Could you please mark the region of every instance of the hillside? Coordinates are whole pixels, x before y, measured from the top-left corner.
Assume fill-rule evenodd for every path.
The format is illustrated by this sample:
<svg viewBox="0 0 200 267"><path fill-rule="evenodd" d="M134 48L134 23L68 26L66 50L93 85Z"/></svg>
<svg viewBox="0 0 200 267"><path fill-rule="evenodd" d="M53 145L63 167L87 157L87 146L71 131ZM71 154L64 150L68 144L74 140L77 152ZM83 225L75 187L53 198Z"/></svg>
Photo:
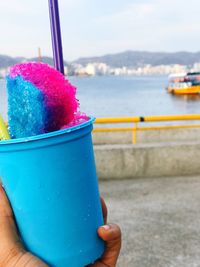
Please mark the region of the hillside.
<svg viewBox="0 0 200 267"><path fill-rule="evenodd" d="M139 67L148 64L155 66L158 65L164 65L177 64L186 65L190 66L197 62L200 62L200 52L176 52L172 53L164 52L158 52L136 51L128 51L120 53L114 54L110 54L102 56L96 57L80 58L70 63L75 63L85 65L89 63L105 63L110 66L115 68L124 66L129 67ZM22 57L15 58L8 56L4 55L0 55L0 68L5 68L22 61L38 61L38 57L34 58L26 59ZM43 62L53 65L53 59L50 57L42 57ZM67 66L70 64L65 61L65 65Z"/></svg>
<svg viewBox="0 0 200 267"><path fill-rule="evenodd" d="M75 61L75 63L79 63L84 65L88 63L101 62L105 63L110 66L113 67L124 67L122 66L131 67L137 67L142 66L146 64L150 64L154 66L159 65L179 64L184 65L192 65L196 62L200 62L200 52L193 53L191 52L178 52L172 53L162 52L158 52L136 51L127 51L122 53L105 55L100 57L81 58Z"/></svg>
<svg viewBox="0 0 200 267"><path fill-rule="evenodd" d="M38 57L32 58L27 59L23 57L16 57L16 58L8 56L2 55L0 55L0 69L2 68L6 68L15 64L18 63L25 61L38 61ZM43 62L53 66L53 58L49 57L43 57L42 60ZM66 67L68 64L65 60L64 63Z"/></svg>
<svg viewBox="0 0 200 267"><path fill-rule="evenodd" d="M18 58L9 57L11 56L0 55L0 68L6 68L12 65L17 63L18 62L22 60Z"/></svg>

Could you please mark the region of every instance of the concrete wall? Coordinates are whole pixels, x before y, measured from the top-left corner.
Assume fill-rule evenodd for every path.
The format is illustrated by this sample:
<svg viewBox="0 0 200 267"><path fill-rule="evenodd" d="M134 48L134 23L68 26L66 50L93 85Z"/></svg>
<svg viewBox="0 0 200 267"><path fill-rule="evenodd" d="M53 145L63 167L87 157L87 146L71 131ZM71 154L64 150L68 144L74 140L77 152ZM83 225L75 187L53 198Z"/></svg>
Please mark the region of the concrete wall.
<svg viewBox="0 0 200 267"><path fill-rule="evenodd" d="M168 130L146 131L138 131L137 134L137 142L138 144L145 143L152 143L159 142L157 143L166 142L173 142L194 141L200 141L200 130L199 128L193 129L178 129ZM133 132L109 132L103 133L99 132L101 133L93 133L93 140L94 144L131 144L133 141Z"/></svg>
<svg viewBox="0 0 200 267"><path fill-rule="evenodd" d="M98 175L100 179L118 179L140 177L150 177L173 176L187 175L200 174L200 141L196 142L189 141L191 142L173 143L141 144L133 145L129 144L123 145L94 145Z"/></svg>

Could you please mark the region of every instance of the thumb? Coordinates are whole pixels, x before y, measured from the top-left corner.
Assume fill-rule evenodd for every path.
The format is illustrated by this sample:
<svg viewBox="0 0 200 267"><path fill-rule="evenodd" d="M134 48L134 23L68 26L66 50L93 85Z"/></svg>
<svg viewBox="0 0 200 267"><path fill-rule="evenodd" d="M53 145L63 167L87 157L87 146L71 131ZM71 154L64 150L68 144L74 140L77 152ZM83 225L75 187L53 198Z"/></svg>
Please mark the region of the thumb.
<svg viewBox="0 0 200 267"><path fill-rule="evenodd" d="M15 244L20 242L20 238L19 238L15 224L13 213L9 201L3 188L2 189L2 185L0 185L0 241L1 239L0 246L0 251L5 250L5 248L13 246Z"/></svg>
<svg viewBox="0 0 200 267"><path fill-rule="evenodd" d="M98 229L98 233L101 238L106 242L106 249L100 261L106 266L112 267L116 266L117 260L120 252L121 246L121 232L120 227L114 224L109 224L103 226Z"/></svg>

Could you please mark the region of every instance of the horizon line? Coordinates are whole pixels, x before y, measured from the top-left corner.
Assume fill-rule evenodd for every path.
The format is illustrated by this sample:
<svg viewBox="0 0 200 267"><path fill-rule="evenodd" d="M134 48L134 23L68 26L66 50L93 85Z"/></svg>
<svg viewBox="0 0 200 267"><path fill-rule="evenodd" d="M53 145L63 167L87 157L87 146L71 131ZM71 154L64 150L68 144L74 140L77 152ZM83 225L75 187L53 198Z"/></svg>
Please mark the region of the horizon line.
<svg viewBox="0 0 200 267"><path fill-rule="evenodd" d="M73 60L66 60L64 57L63 60L69 62L73 62L82 59L92 58L96 58L115 55L120 54L131 52L144 53L159 53L168 54L185 53L189 53L193 54L200 53L200 49L198 52L198 50L194 52L186 50L180 50L171 52L167 51L159 51L141 50L125 50L118 52L114 53L110 52L101 55L85 56L80 56ZM8 54L0 54L0 56L4 56L16 59L19 58L30 59L35 58L39 58L39 56L38 55L30 57L22 56L12 56ZM53 55L42 55L42 57L52 58L53 60Z"/></svg>

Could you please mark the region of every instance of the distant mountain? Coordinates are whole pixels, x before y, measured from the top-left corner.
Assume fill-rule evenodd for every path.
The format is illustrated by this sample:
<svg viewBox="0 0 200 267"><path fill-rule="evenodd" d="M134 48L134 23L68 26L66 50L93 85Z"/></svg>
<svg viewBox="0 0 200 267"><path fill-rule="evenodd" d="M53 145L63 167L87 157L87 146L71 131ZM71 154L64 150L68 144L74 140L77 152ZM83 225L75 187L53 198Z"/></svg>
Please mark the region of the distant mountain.
<svg viewBox="0 0 200 267"><path fill-rule="evenodd" d="M127 51L122 53L103 55L105 56L94 57L80 58L70 63L75 63L85 65L89 63L105 63L110 66L115 68L124 66L129 67L138 67L143 66L147 64L150 64L154 66L158 65L162 65L177 64L186 65L190 66L197 62L200 62L200 52L176 52L172 53L164 52L158 52L136 51ZM38 57L27 59L23 57L17 57L15 58L3 55L0 55L0 68L5 68L17 63L24 61L38 61ZM48 64L53 65L53 59L50 57L42 57L42 61ZM64 61L65 66L69 66L68 62Z"/></svg>
<svg viewBox="0 0 200 267"><path fill-rule="evenodd" d="M42 62L43 62L52 66L54 65L53 59L54 58L45 56L43 57L42 58ZM39 61L39 58L37 57L34 58L26 59L26 61L37 61L35 62ZM66 66L70 65L65 61L64 60L64 65Z"/></svg>
<svg viewBox="0 0 200 267"><path fill-rule="evenodd" d="M52 66L53 66L53 58L49 57L42 57L42 62L43 62ZM25 60L28 61L33 61L38 62L39 60L39 58L37 57L33 57L35 58L29 58Z"/></svg>
<svg viewBox="0 0 200 267"><path fill-rule="evenodd" d="M27 59L27 58L22 57L18 57L14 58L9 56L1 55L0 56L0 69L2 68L6 68L15 64L26 61L39 61L38 57L32 58ZM46 63L53 66L54 65L53 60L53 58L49 57L44 57L46 56L42 57L42 62ZM68 66L68 64L65 60L64 62L65 66Z"/></svg>
<svg viewBox="0 0 200 267"><path fill-rule="evenodd" d="M124 67L122 66L131 67L137 67L142 66L146 64L150 64L154 66L159 65L179 64L184 65L192 65L196 62L200 62L200 52L194 52L196 53L188 52L176 52L172 53L162 52L157 52L137 51L127 51L122 53L103 55L105 56L96 57L80 58L72 63L76 63L84 65L85 65L89 63L93 63L95 62L99 63L103 62L112 67Z"/></svg>
<svg viewBox="0 0 200 267"><path fill-rule="evenodd" d="M12 65L17 63L18 61L19 63L19 58L14 58L9 56L1 55L0 56L0 68L6 68ZM20 60L21 62L21 59Z"/></svg>

